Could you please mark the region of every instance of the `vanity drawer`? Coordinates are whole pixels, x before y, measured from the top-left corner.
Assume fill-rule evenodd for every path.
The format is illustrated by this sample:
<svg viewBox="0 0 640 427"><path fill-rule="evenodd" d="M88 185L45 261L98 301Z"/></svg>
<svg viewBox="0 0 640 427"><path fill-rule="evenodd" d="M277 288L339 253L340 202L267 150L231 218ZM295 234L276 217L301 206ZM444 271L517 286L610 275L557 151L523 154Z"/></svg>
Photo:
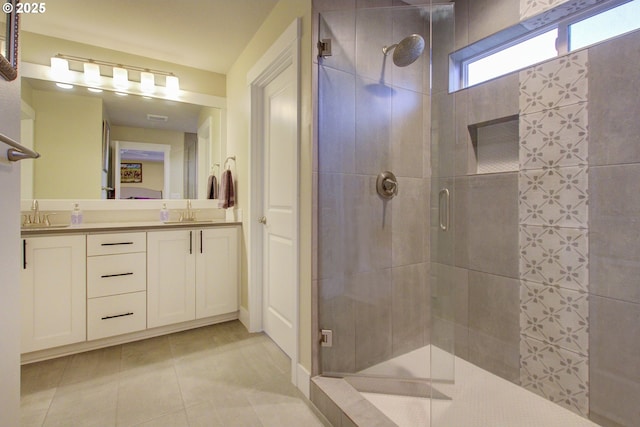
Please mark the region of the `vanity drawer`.
<svg viewBox="0 0 640 427"><path fill-rule="evenodd" d="M93 340L138 331L146 329L146 291L134 293L89 299L87 309L87 340Z"/></svg>
<svg viewBox="0 0 640 427"><path fill-rule="evenodd" d="M137 233L125 233L103 234L91 234L87 236L87 256L105 255L140 252L146 252L146 233L141 232Z"/></svg>
<svg viewBox="0 0 640 427"><path fill-rule="evenodd" d="M92 257L87 257L87 294L88 298L93 298L146 290L146 252L138 253L111 255Z"/></svg>

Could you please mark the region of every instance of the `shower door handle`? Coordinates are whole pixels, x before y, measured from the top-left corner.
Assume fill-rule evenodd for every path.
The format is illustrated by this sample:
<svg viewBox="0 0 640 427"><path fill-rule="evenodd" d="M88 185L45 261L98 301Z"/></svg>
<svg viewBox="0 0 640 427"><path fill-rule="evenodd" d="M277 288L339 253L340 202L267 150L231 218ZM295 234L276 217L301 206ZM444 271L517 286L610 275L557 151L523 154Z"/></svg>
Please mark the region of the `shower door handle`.
<svg viewBox="0 0 640 427"><path fill-rule="evenodd" d="M445 188L440 190L439 195L439 209L438 213L439 219L439 226L441 230L446 231L449 229L450 223L450 193L448 189Z"/></svg>

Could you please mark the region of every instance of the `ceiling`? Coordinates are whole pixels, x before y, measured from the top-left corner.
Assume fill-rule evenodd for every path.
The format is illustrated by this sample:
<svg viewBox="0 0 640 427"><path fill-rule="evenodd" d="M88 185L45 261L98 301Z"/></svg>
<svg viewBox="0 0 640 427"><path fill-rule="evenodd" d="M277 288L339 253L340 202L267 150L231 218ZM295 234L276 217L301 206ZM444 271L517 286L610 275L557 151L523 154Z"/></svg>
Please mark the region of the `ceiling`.
<svg viewBox="0 0 640 427"><path fill-rule="evenodd" d="M226 74L275 5L277 0L82 0L48 0L46 4L46 12L41 14L21 14L21 25L22 30L115 50L219 73Z"/></svg>

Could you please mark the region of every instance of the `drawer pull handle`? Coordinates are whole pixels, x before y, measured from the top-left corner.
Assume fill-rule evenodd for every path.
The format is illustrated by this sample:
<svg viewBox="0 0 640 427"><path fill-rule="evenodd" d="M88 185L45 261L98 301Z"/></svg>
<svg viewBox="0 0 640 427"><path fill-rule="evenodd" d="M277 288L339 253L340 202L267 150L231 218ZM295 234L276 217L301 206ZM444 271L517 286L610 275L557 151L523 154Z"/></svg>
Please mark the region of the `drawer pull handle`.
<svg viewBox="0 0 640 427"><path fill-rule="evenodd" d="M133 272L129 272L127 273L112 274L108 275L102 275L101 278L109 278L114 277L127 276L135 274Z"/></svg>
<svg viewBox="0 0 640 427"><path fill-rule="evenodd" d="M131 245L135 242L120 242L118 243L102 243L101 246L108 246L125 245Z"/></svg>
<svg viewBox="0 0 640 427"><path fill-rule="evenodd" d="M133 312L129 312L127 313L116 315L102 317L101 320L105 320L122 317L129 316L134 314Z"/></svg>

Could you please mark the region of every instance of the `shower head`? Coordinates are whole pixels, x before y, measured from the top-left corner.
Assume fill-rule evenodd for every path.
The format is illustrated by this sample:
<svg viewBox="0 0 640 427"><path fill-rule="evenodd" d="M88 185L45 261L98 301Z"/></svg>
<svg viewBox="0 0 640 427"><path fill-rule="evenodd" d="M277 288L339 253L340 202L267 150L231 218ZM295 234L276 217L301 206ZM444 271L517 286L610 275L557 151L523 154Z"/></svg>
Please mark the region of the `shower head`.
<svg viewBox="0 0 640 427"><path fill-rule="evenodd" d="M393 55L393 61L396 66L403 67L410 65L417 60L424 51L425 43L424 39L419 34L413 34L402 39L399 43L383 47L383 53L387 56L391 50L394 50Z"/></svg>

